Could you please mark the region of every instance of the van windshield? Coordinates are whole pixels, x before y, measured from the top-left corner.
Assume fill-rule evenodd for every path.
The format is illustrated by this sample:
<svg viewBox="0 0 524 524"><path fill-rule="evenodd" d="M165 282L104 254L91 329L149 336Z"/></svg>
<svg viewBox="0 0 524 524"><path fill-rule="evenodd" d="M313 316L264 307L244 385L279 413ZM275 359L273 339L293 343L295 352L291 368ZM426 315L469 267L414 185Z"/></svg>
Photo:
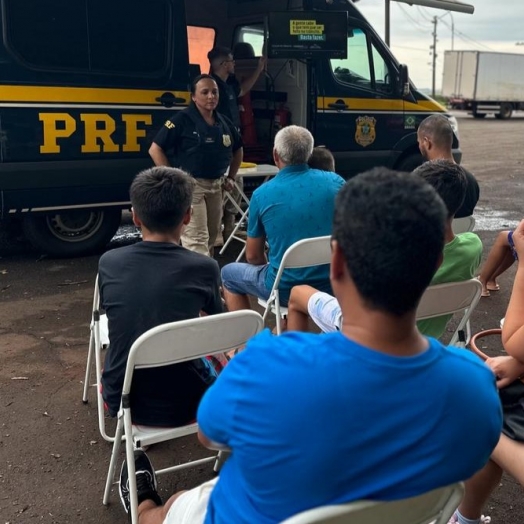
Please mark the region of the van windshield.
<svg viewBox="0 0 524 524"><path fill-rule="evenodd" d="M390 93L393 91L392 84L392 76L388 64L374 44L370 36L365 33L362 29L356 28L348 28L348 47L347 58L330 60L332 71L337 81L341 83L378 91L385 93Z"/></svg>

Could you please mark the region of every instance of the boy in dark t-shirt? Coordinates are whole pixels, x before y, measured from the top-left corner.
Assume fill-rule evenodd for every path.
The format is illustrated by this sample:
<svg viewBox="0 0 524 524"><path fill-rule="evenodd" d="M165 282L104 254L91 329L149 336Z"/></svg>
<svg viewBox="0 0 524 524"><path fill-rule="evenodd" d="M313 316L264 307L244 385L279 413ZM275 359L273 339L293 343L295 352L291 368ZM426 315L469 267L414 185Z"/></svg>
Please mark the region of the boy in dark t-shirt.
<svg viewBox="0 0 524 524"><path fill-rule="evenodd" d="M99 263L99 283L102 306L108 317L110 345L106 356L102 378L103 396L111 416L116 416L119 408L128 354L133 343L144 332L161 324L198 317L201 311L212 315L223 311L219 292L220 274L217 261L179 246L182 229L190 222L193 179L182 170L156 166L137 175L130 188L134 224L142 229L143 242L110 251L102 256ZM200 398L216 376L216 372L207 360L200 359L161 368L137 370L134 375L131 400L133 407L133 422L144 425L171 426L183 425L194 419ZM141 399L133 403L133 398Z"/></svg>

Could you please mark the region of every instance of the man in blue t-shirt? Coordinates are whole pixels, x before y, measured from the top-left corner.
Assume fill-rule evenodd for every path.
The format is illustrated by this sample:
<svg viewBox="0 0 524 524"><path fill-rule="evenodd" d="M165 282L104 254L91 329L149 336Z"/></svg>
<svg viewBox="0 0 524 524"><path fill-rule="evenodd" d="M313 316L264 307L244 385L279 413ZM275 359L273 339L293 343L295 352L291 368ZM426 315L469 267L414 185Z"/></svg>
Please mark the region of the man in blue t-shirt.
<svg viewBox="0 0 524 524"><path fill-rule="evenodd" d="M307 162L313 150L313 137L307 129L297 126L288 126L279 131L275 137L273 156L276 165L280 170L276 177L258 188L253 194L250 202L246 251L247 263L232 263L223 267L222 274L225 301L229 311L250 309L249 295L268 300L283 255L292 244L302 239L330 235L336 195L345 182L337 173L308 168ZM314 267L286 270L280 281L280 300L283 305L287 304L291 288L295 285L307 283L324 291L330 290L328 265ZM265 251L266 241L269 246L269 256Z"/></svg>
<svg viewBox="0 0 524 524"><path fill-rule="evenodd" d="M334 221L330 278L335 295L342 307L343 321L340 332L320 335L292 332L276 337L265 331L251 340L244 351L233 359L204 396L197 415L200 441L209 448L230 448L232 452L218 477L194 489L172 497L165 506L155 506L154 474L142 452L136 459L144 469L138 474L140 523L187 524L275 524L295 514L317 506L342 503L359 499L384 500L400 499L469 478L486 463L500 436L501 410L493 373L475 356L464 350L444 346L435 339L423 337L417 330L415 319L417 305L443 256L446 209L434 189L417 175L396 173L381 167L353 178L338 194Z"/></svg>

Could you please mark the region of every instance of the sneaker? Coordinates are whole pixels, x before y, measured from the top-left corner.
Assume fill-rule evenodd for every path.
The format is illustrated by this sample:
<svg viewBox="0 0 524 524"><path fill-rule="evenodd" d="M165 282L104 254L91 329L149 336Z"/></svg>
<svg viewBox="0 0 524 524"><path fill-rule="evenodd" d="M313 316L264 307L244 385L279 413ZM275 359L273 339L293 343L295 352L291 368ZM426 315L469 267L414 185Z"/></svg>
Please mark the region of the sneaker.
<svg viewBox="0 0 524 524"><path fill-rule="evenodd" d="M156 476L152 465L146 454L140 449L134 451L136 483L137 485L138 505L145 500L153 500L158 506L162 505L162 501L157 491L157 485ZM127 464L124 459L120 475L119 489L120 497L126 513L130 514L130 498Z"/></svg>
<svg viewBox="0 0 524 524"><path fill-rule="evenodd" d="M479 524L490 524L491 522L491 517L482 515L480 519ZM447 524L457 524L458 522L458 518L456 514L456 512L450 519Z"/></svg>

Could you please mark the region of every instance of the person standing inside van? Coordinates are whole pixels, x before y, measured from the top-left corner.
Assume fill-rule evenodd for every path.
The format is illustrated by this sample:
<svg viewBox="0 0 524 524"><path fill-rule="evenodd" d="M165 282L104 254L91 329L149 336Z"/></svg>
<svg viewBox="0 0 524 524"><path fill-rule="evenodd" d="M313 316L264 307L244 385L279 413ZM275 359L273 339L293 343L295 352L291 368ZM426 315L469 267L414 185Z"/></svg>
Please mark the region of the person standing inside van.
<svg viewBox="0 0 524 524"><path fill-rule="evenodd" d="M248 93L252 88L265 67L266 63L266 57L260 57L257 67L251 75L239 82L235 76L235 60L230 49L226 47L216 46L208 52L207 56L210 63L210 73L217 83L219 90L219 103L217 108L220 113L228 117L239 130L241 126L239 104L238 98Z"/></svg>
<svg viewBox="0 0 524 524"><path fill-rule="evenodd" d="M192 203L193 215L182 236L182 245L189 249L213 257L214 244L220 229L222 214L222 189L231 190L243 157L242 141L239 132L230 120L216 111L220 94L216 82L210 75L204 74L196 77L191 86L192 101L189 107L172 116L158 132L149 150L149 154L157 166L171 166L166 153L173 151L176 159L175 166L189 172L196 180ZM223 176L230 168L226 180Z"/></svg>
<svg viewBox="0 0 524 524"><path fill-rule="evenodd" d="M207 56L210 64L210 73L217 83L219 90L219 100L217 109L219 113L228 117L240 132L241 128L239 98L250 91L266 66L266 57L261 57L256 68L253 73L239 82L235 75L235 60L231 51L228 47L216 46L208 52ZM235 217L237 213L237 207L227 198L224 203L224 209L223 222L224 226L223 237L224 241L230 236L234 228ZM230 194L239 205L242 197L235 186ZM242 180L240 176L237 182L243 190Z"/></svg>

